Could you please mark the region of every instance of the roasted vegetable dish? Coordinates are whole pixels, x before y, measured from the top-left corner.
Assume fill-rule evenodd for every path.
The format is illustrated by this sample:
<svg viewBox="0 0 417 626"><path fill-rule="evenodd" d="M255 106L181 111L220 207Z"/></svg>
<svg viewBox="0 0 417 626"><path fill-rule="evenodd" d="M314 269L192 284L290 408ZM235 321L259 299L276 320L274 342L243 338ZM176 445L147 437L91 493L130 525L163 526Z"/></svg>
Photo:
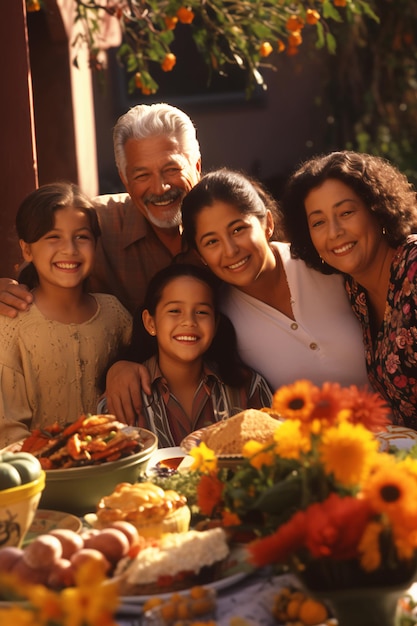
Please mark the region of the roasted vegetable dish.
<svg viewBox="0 0 417 626"><path fill-rule="evenodd" d="M120 458L139 452L143 449L144 445L141 439L140 429L131 427L119 421L112 415L82 415L78 420L66 426L55 424L45 429L34 430L22 445L22 451L29 452L38 458L44 470L60 469L90 465L96 465L104 462L115 461Z"/></svg>

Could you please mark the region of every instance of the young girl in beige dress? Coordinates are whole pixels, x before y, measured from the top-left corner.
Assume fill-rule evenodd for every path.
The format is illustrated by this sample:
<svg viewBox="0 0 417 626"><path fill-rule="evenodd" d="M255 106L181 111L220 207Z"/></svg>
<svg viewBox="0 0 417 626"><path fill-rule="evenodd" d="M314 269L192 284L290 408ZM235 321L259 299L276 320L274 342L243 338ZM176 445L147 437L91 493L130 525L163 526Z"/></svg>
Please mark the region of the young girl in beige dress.
<svg viewBox="0 0 417 626"><path fill-rule="evenodd" d="M46 426L56 422L62 425L74 421L82 414L94 413L100 393L100 379L108 363L122 346L129 342L131 334L131 316L115 297L105 294L90 294L86 288L86 282L93 267L96 243L101 231L92 202L74 184L56 183L43 186L33 192L21 203L16 218L16 228L22 253L26 264L19 276L19 281L28 285L33 290L34 302L29 311L20 313L13 319L2 317L0 321L0 448L27 437L32 429Z"/></svg>

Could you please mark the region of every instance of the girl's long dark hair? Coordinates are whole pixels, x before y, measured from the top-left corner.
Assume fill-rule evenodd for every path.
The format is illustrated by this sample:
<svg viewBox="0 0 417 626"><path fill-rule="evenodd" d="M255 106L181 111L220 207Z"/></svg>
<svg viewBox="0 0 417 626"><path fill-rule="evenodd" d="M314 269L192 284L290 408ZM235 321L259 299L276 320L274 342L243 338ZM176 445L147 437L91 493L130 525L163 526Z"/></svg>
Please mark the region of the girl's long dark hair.
<svg viewBox="0 0 417 626"><path fill-rule="evenodd" d="M179 277L192 277L208 285L212 292L214 308L217 319L217 329L211 345L204 356L205 360L214 366L223 383L236 387L242 386L248 378L249 371L238 355L236 334L233 325L229 319L218 311L218 301L220 282L212 273L202 267L183 263L173 263L157 273L149 283L146 294L143 307L134 314L132 338L129 346L117 358L142 363L158 352L158 346L156 337L150 335L143 326L142 313L146 308L153 317L157 306L161 299L164 288L173 280Z"/></svg>
<svg viewBox="0 0 417 626"><path fill-rule="evenodd" d="M37 241L48 232L54 228L56 210L67 207L74 207L84 212L88 219L93 236L96 242L101 233L97 215L92 201L76 184L65 182L55 182L57 183L46 184L31 192L22 202L16 215L16 230L19 239L27 243L33 243ZM40 283L34 263L28 263L22 267L19 273L18 280L32 289Z"/></svg>

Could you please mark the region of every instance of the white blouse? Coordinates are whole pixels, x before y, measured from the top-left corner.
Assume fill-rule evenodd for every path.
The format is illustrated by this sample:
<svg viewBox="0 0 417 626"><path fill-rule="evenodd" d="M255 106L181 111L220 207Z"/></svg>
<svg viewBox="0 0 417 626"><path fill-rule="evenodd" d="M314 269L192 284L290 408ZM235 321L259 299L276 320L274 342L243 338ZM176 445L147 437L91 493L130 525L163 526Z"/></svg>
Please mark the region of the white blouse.
<svg viewBox="0 0 417 626"><path fill-rule="evenodd" d="M226 284L221 301L221 309L232 321L237 333L239 353L247 365L262 374L274 390L302 378L311 380L315 384L320 385L327 381L338 382L344 386L352 384L362 386L368 383L366 371L364 349L360 325L352 311L345 291L341 275L324 275L309 267L301 260L291 258L289 244L273 242L273 247L280 253L291 295L291 301L295 321L289 318L279 311L232 286Z"/></svg>

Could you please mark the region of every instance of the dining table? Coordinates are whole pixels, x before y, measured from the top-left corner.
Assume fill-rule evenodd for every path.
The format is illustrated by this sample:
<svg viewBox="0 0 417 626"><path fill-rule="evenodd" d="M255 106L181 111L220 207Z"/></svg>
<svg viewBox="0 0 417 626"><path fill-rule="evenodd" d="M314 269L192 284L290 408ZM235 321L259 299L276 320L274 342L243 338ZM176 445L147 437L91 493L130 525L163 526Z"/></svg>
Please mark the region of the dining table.
<svg viewBox="0 0 417 626"><path fill-rule="evenodd" d="M300 588L300 583L294 575L288 574L274 575L270 568L266 567L256 570L229 587L225 587L217 593L215 614L209 618L215 621L216 626L284 626L274 618L272 610L274 603L274 598L284 587ZM147 620L140 605L125 604L122 599L116 618L119 626L164 626L163 623ZM399 608L397 617L396 626L417 626L417 606L410 613L403 608ZM414 582L406 593L413 601L417 605L417 582ZM316 626L337 626L337 619L330 617L326 622Z"/></svg>
<svg viewBox="0 0 417 626"><path fill-rule="evenodd" d="M290 574L274 576L269 568L263 568L254 571L230 586L223 588L216 593L216 608L213 618L218 626L231 626L234 618L239 618L247 623L247 626L277 626L277 622L273 616L272 611L274 597L281 588L290 586L297 587L297 580ZM124 603L122 598L117 615L117 622L119 626L148 626L147 621L144 617L141 605Z"/></svg>

